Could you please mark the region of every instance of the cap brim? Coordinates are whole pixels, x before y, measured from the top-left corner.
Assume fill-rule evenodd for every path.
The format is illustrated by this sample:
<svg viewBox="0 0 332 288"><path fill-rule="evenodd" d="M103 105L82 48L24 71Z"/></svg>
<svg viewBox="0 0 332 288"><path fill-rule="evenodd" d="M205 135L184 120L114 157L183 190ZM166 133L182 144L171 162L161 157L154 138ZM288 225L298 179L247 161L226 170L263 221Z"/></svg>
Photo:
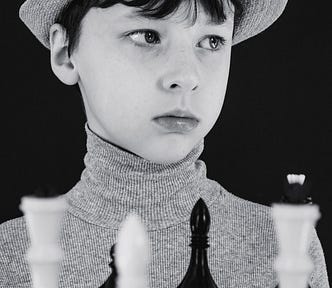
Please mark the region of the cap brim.
<svg viewBox="0 0 332 288"><path fill-rule="evenodd" d="M233 42L233 46L241 42L258 34L266 29L270 26L277 20L284 10L288 0L241 0L241 4L243 5L243 13L241 17L235 21ZM49 36L50 27L54 24L56 19L63 8L67 6L73 0L26 0L21 6L19 10L19 17L40 42L48 49L50 49Z"/></svg>

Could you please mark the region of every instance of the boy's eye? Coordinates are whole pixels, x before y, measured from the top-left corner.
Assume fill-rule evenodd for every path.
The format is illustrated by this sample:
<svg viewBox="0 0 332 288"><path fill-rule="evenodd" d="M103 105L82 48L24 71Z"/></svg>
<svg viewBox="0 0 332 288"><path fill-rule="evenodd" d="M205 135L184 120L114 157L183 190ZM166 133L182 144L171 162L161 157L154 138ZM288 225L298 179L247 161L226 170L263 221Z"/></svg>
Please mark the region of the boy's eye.
<svg viewBox="0 0 332 288"><path fill-rule="evenodd" d="M128 36L133 40L134 44L138 46L145 47L153 46L160 43L160 36L158 32L151 30L146 30L142 29L144 30L138 30L128 33L127 36ZM203 39L202 43L207 42L207 44L211 47L205 49L211 50L212 53L221 49L221 46L225 45L226 41L224 38L216 35L206 35L208 36ZM207 40L209 41L204 41Z"/></svg>
<svg viewBox="0 0 332 288"><path fill-rule="evenodd" d="M146 43L149 44L153 44L151 43L157 44L155 43L160 43L160 38L158 33L154 31L150 30L138 30L128 34L129 37L134 40L135 44L137 43L139 46L139 44L143 44L142 47ZM143 40L143 42L138 41L136 40L140 39ZM144 37L141 36L144 35ZM144 43L144 40L146 42Z"/></svg>
<svg viewBox="0 0 332 288"><path fill-rule="evenodd" d="M204 44L204 41L211 47L212 47L212 49L206 48L208 49L214 51L212 52L219 50L224 46L226 42L225 38L215 35L209 35L202 41ZM207 41L205 41L205 40L209 40Z"/></svg>

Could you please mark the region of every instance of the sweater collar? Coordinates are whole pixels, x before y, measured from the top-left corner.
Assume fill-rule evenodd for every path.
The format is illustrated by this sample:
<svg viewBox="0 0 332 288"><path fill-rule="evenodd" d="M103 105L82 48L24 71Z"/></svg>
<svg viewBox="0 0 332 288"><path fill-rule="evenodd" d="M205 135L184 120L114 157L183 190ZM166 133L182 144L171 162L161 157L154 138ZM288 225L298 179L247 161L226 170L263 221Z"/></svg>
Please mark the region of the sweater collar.
<svg viewBox="0 0 332 288"><path fill-rule="evenodd" d="M198 159L204 148L204 138L199 141L186 157L178 162L167 164L160 164L152 162L117 146L102 138L93 132L86 121L85 128L87 139L87 152L84 158L85 168L81 175L81 179L71 191L67 193L71 213L95 224L106 227L117 227L125 218L129 212L133 212L140 216L149 231L167 227L183 221L189 221L191 210L198 199L202 197L208 206L220 192L212 193L206 178L206 166L204 162Z"/></svg>

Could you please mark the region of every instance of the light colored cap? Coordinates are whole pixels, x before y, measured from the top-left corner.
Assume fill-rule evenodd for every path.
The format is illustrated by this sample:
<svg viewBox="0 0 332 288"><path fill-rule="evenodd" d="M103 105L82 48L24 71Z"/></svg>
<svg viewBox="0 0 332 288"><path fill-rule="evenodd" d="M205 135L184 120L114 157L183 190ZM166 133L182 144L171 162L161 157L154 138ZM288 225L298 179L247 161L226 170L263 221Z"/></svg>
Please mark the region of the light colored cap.
<svg viewBox="0 0 332 288"><path fill-rule="evenodd" d="M268 28L271 24L277 20L284 10L288 0L239 0L243 6L243 13L241 17L234 28L234 36L232 45L235 45L258 34ZM50 49L49 38L49 33L50 27L54 24L56 19L63 8L69 4L72 0L26 0L21 6L19 10L19 17L40 42L47 48Z"/></svg>

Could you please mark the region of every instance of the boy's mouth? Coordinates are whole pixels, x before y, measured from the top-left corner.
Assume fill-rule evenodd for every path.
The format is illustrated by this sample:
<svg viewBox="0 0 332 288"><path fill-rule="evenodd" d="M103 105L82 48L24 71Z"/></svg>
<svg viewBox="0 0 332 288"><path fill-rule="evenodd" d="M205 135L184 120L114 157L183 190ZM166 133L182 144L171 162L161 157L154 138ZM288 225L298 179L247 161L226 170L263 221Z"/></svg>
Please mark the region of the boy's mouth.
<svg viewBox="0 0 332 288"><path fill-rule="evenodd" d="M163 114L159 115L154 118L154 120L163 117L169 117L178 118L182 118L183 121L185 119L190 120L194 120L198 122L201 121L195 115L188 110L175 109L175 110L170 111Z"/></svg>
<svg viewBox="0 0 332 288"><path fill-rule="evenodd" d="M188 132L192 130L198 126L199 121L195 119L191 118L183 117L168 116L164 116L162 117L158 117L154 119L154 122L158 124L159 128L160 126L169 131L174 132L180 132L178 133Z"/></svg>

